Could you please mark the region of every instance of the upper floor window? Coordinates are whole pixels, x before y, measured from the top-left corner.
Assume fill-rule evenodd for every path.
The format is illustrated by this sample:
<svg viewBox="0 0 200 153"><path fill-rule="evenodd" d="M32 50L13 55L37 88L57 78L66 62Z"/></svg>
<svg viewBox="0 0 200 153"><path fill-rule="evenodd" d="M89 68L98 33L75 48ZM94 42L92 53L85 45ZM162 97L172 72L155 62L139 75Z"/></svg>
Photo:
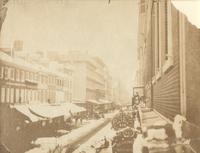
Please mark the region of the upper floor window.
<svg viewBox="0 0 200 153"><path fill-rule="evenodd" d="M22 74L20 74L21 78L21 81L24 82L25 78L25 73L22 69L20 73Z"/></svg>
<svg viewBox="0 0 200 153"><path fill-rule="evenodd" d="M145 4L141 4L140 11L142 13L146 12L145 11Z"/></svg>
<svg viewBox="0 0 200 153"><path fill-rule="evenodd" d="M172 21L171 2L168 0L166 0L165 3L165 9L164 7L165 11L165 21L164 25L165 29L164 33L165 35L165 43L164 58L163 56L164 61L163 68L163 72L166 72L172 65L173 67L173 51L172 40L173 42L172 37Z"/></svg>
<svg viewBox="0 0 200 153"><path fill-rule="evenodd" d="M30 80L32 81L33 79L33 73L30 72L29 79Z"/></svg>
<svg viewBox="0 0 200 153"><path fill-rule="evenodd" d="M29 80L29 72L27 70L26 75L26 80Z"/></svg>
<svg viewBox="0 0 200 153"><path fill-rule="evenodd" d="M16 70L16 74L15 72L16 76L14 77L16 77L16 81L20 81L20 72L17 68Z"/></svg>
<svg viewBox="0 0 200 153"><path fill-rule="evenodd" d="M9 79L9 68L8 67L4 67L4 78L5 80Z"/></svg>
<svg viewBox="0 0 200 153"><path fill-rule="evenodd" d="M160 78L161 76L161 62L162 56L161 49L162 51L161 44L161 34L160 36L161 32L161 21L160 19L162 15L161 16L162 12L162 9L160 3L161 2L156 2L158 3L153 3L153 8L154 10L152 16L152 21L154 21L153 25L152 23L153 28L152 26L152 31L154 31L154 37L153 35L154 41L154 46L153 44L154 48L154 73L155 75L153 79L153 82L155 82L155 80Z"/></svg>
<svg viewBox="0 0 200 153"><path fill-rule="evenodd" d="M4 67L0 67L0 79L4 78L3 77L4 71Z"/></svg>
<svg viewBox="0 0 200 153"><path fill-rule="evenodd" d="M15 69L14 68L10 68L10 79L13 80L15 79Z"/></svg>

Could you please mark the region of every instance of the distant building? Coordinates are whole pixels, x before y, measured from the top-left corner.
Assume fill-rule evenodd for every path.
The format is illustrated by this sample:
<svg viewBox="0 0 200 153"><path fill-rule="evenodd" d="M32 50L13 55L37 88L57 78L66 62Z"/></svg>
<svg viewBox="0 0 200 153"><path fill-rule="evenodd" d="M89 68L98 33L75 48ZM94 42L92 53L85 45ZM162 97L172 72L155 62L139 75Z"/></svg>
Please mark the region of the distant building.
<svg viewBox="0 0 200 153"><path fill-rule="evenodd" d="M31 63L21 59L12 57L0 52L0 59L1 63L0 67L1 81L2 79L1 86L1 103L33 103L31 102L38 103L44 103L49 101L52 103L64 102L65 101L64 97L62 100L56 101L55 97L56 93L61 92L64 94L65 85L64 83L66 79L67 75L65 77L65 74L51 69L46 68L43 66L37 64Z"/></svg>
<svg viewBox="0 0 200 153"><path fill-rule="evenodd" d="M109 106L112 102L112 84L111 86L112 79L108 72L107 67L103 61L98 57L96 57L84 52L74 51L72 51L68 53L61 53L59 54L54 52L50 52L48 53L48 57L53 60L57 60L58 61L64 65L69 64L73 66L73 102L77 104L82 105L86 107L91 104L92 105L97 105L99 108L99 105L104 105L109 104Z"/></svg>
<svg viewBox="0 0 200 153"><path fill-rule="evenodd" d="M58 64L54 63L51 65L45 67L41 65L15 57L10 56L0 51L0 122L1 120L0 128L2 133L0 137L1 143L5 144L11 151L15 150L17 145L26 145L25 143L30 143L27 139L33 140L35 136L36 137L40 137L44 134L49 132L53 132L59 129L65 129L66 122L65 118L70 118L71 114L69 113L81 112L86 110L75 105L70 103L72 100L72 82L69 81L72 80L72 74L71 69ZM20 144L16 141L11 141L15 139L26 139L26 142ZM26 133L30 131L33 133L30 136L28 133ZM22 135L19 131L23 131ZM24 134L27 136L24 138ZM22 150L24 147L21 146ZM55 70L53 67L54 64Z"/></svg>
<svg viewBox="0 0 200 153"><path fill-rule="evenodd" d="M130 97L129 99L129 94L125 86L125 84L121 83L123 82L117 79L114 79L113 82L113 99L114 103L122 105L130 104L131 102Z"/></svg>

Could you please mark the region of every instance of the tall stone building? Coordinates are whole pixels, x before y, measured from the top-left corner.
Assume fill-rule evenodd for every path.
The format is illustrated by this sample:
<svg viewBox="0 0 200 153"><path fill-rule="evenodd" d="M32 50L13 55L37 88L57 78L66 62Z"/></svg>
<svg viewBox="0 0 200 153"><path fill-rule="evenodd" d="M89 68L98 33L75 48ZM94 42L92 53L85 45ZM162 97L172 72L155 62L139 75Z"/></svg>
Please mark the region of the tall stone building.
<svg viewBox="0 0 200 153"><path fill-rule="evenodd" d="M167 118L172 120L176 114L181 114L187 118L187 123L193 127L200 126L200 120L198 116L200 115L200 94L198 93L199 89L200 78L198 77L200 73L199 69L200 65L200 30L189 22L186 16L174 7L170 0L140 0L139 7L140 7L139 24L139 35L138 50L139 70L145 90L145 95L152 107ZM192 130L194 135L195 130Z"/></svg>
<svg viewBox="0 0 200 153"><path fill-rule="evenodd" d="M65 65L65 64L69 64L73 65L74 70L73 77L73 100L75 103L79 103L84 105L85 102L89 101L99 103L98 101L103 99L104 100L111 100L112 80L111 76L109 74L107 67L103 61L98 57L95 57L87 53L79 51L70 51L72 52L61 54L56 53L56 54L50 52L49 54L49 58L58 60L61 63Z"/></svg>
<svg viewBox="0 0 200 153"><path fill-rule="evenodd" d="M2 25L5 19L7 12L7 7L5 6L9 0L1 0L0 3L0 33L1 31Z"/></svg>

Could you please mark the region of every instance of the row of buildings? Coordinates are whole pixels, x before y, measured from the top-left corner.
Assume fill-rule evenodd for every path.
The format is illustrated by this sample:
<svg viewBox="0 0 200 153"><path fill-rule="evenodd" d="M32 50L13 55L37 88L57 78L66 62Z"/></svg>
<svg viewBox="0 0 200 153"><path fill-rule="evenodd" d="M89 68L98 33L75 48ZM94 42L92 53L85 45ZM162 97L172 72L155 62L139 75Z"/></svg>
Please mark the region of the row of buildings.
<svg viewBox="0 0 200 153"><path fill-rule="evenodd" d="M27 56L27 54L23 52L18 52L14 53L9 52L5 53L5 49L0 48L0 119L1 123L0 128L2 133L0 137L1 142L14 152L21 152L31 147L27 143L38 137L50 135L60 129L67 129L66 125L69 124L70 117L96 117L96 115L110 111L114 108L114 102L119 102L120 96L121 94L119 86L112 87L112 78L105 64L100 58L89 55L87 53L73 52L66 54L60 54L56 52L47 52L49 53L38 52L32 53ZM15 140L20 137L25 141L16 150L19 141L11 142L11 139ZM24 131L28 132L33 131L30 137ZM112 96L116 96L115 100Z"/></svg>
<svg viewBox="0 0 200 153"><path fill-rule="evenodd" d="M30 143L39 137L53 136L57 136L56 132L60 129L68 129L70 126L70 117L83 117L88 115L92 118L95 112L107 112L113 108L113 102L120 103L119 98L113 99L113 95L120 94L119 90L119 86L113 86L113 80L106 65L100 58L84 53L74 51L72 52L62 54L57 52L29 52L23 51L23 42L17 40L14 44L14 48L0 48L0 132L0 152L8 152L19 153L24 152L32 147ZM0 28L1 28L7 12L6 4L9 0L0 1Z"/></svg>
<svg viewBox="0 0 200 153"><path fill-rule="evenodd" d="M191 137L198 137L200 124L200 98L199 89L200 77L199 79L200 71L200 29L190 23L185 15L174 7L171 0L139 0L139 22L138 45L138 56L139 66L136 77L136 86L143 86L145 91L145 96L148 104L154 109L170 120L172 120L176 114L181 114L187 118L188 132Z"/></svg>

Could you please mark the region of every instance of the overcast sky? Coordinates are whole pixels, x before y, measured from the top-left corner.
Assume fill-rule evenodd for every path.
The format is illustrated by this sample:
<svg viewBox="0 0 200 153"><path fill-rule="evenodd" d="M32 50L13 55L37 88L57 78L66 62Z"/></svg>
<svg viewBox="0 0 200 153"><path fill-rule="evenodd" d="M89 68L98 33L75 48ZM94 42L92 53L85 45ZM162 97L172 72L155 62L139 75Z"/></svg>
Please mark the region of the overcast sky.
<svg viewBox="0 0 200 153"><path fill-rule="evenodd" d="M197 26L199 29L200 27L200 0L173 0L173 2L176 8L177 8L187 16L189 21L193 24Z"/></svg>
<svg viewBox="0 0 200 153"><path fill-rule="evenodd" d="M10 46L14 40L24 40L24 50L30 51L33 50L55 51L62 52L73 50L89 51L89 53L101 56L108 66L112 74L122 79L129 89L132 87L137 65L137 51L138 7L137 0L111 0L111 4L108 4L108 0L11 0L8 4L8 14L3 26L2 33L1 42L3 46ZM200 25L199 10L200 0L175 0L175 6L186 13L194 24Z"/></svg>

